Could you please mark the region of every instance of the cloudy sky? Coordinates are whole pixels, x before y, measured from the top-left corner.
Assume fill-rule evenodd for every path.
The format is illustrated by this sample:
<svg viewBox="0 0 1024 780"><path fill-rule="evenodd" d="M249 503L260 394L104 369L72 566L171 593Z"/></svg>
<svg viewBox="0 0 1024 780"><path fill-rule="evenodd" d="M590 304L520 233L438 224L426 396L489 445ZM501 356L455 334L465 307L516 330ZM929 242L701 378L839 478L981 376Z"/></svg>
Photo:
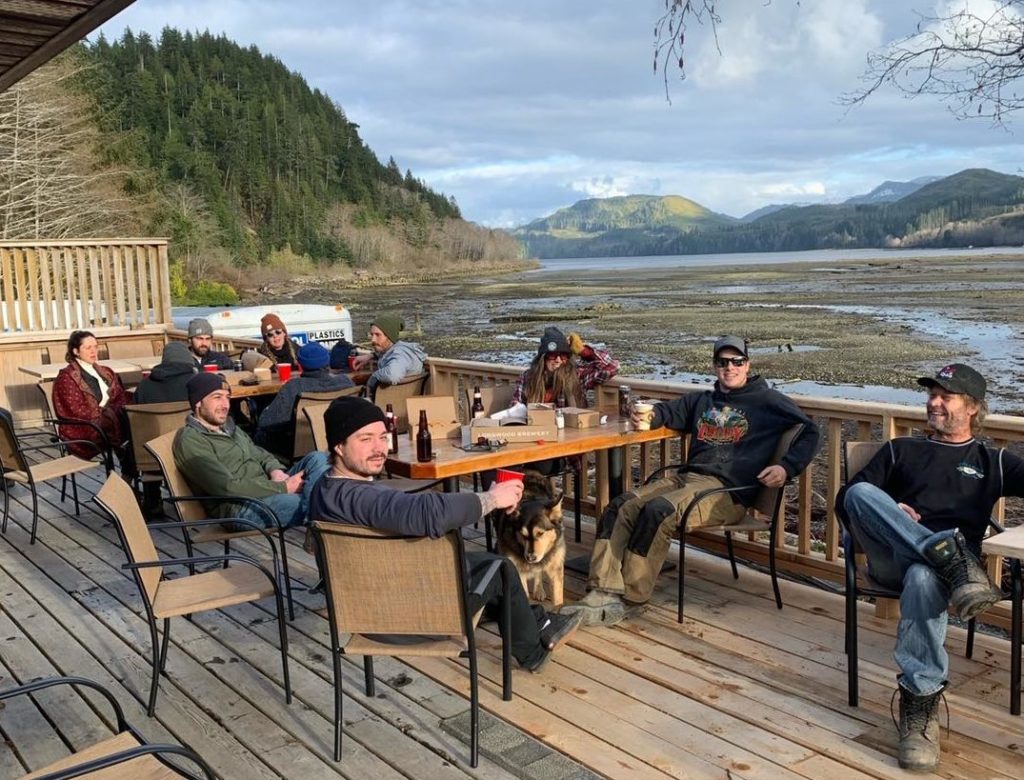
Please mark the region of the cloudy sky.
<svg viewBox="0 0 1024 780"><path fill-rule="evenodd" d="M273 55L337 101L381 160L391 157L436 189L456 197L466 218L492 226L516 226L584 198L640 193L686 195L713 210L739 216L769 203L835 201L868 191L884 180L950 174L971 166L1017 174L1021 151L1017 135L982 121L958 121L933 97L908 100L890 93L874 95L865 106L848 110L836 98L857 88L867 52L912 31L920 16L968 2L974 11L992 0L775 0L728 0L721 2L720 55L707 29L690 26L687 79L670 74L668 103L662 76L652 74L653 30L664 0L138 0L101 29L115 38L127 27L157 35L164 26L221 33Z"/></svg>

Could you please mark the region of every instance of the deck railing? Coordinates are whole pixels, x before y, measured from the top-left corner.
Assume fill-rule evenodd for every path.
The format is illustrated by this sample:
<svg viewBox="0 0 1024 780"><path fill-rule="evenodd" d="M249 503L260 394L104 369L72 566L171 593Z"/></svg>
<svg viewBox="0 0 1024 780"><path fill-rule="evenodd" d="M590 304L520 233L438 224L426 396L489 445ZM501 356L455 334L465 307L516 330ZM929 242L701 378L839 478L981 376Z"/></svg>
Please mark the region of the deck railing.
<svg viewBox="0 0 1024 780"><path fill-rule="evenodd" d="M786 533L777 535L776 555L780 569L794 575L838 582L843 578L840 529L833 505L843 477L842 446L845 440L884 440L922 430L926 420L923 402L919 407L794 395L789 396L820 426L823 441L818 456L787 493ZM466 387L512 383L524 368L468 361L431 358L432 393L452 394L464 404ZM697 385L620 377L597 388L595 403L599 408L616 408L619 384L629 384L633 397L670 400L689 390L707 389L707 385ZM687 441L673 440L654 445L635 446L632 455L633 470L641 481L657 466L680 460ZM985 423L985 434L998 447L1024 441L1024 418L990 414ZM584 485L585 506L593 513L599 513L608 500L607 476L599 459L594 482ZM766 565L768 559L767 534L734 539L738 555ZM725 551L724 536L712 533L696 533L686 536L692 543L719 554ZM992 577L1002 576L1002 558L990 556L988 563ZM1008 610L996 608L989 615L996 624L1008 624ZM995 509L996 519L1005 519L1005 502L1000 500ZM627 490L633 479L633 473L627 473ZM891 604L879 611L891 611Z"/></svg>
<svg viewBox="0 0 1024 780"><path fill-rule="evenodd" d="M3 297L0 326L4 334L29 333L124 326L134 328L171 322L171 299L169 286L167 243L166 239L101 239L28 242L24 241L0 241L0 285Z"/></svg>

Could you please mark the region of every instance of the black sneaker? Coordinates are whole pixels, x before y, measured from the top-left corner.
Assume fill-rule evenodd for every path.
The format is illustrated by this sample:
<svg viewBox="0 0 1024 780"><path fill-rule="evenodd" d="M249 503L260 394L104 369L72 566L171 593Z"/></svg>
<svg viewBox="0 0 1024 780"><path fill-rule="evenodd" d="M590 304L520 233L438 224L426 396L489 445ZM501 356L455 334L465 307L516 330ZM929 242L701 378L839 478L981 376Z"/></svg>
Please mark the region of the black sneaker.
<svg viewBox="0 0 1024 780"><path fill-rule="evenodd" d="M583 616L579 613L564 615L557 613L548 613L545 622L541 625L540 634L542 645L549 651L553 651L575 633L581 622Z"/></svg>

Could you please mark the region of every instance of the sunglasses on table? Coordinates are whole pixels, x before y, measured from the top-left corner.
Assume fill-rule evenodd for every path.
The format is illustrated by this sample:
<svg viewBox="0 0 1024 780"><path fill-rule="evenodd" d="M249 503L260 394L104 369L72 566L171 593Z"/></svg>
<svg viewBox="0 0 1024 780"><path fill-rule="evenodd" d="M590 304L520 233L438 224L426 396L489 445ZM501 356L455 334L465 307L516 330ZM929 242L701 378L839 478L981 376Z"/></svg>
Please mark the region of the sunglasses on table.
<svg viewBox="0 0 1024 780"><path fill-rule="evenodd" d="M748 357L719 357L714 359L714 365L718 368L725 368L731 365L735 367L740 367L746 364L748 361Z"/></svg>

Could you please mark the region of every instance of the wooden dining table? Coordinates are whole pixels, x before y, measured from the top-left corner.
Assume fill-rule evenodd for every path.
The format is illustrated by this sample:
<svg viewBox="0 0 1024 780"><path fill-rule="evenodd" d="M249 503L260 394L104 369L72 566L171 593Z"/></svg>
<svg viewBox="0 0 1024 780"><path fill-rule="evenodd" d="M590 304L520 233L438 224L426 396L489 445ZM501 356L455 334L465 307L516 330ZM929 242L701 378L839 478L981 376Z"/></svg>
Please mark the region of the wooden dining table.
<svg viewBox="0 0 1024 780"><path fill-rule="evenodd" d="M1010 710L1013 715L1021 715L1021 663L1024 646L1022 642L1022 603L1024 596L1022 589L1021 561L1024 560L1024 526L1017 526L985 538L982 543L982 550L987 554L999 554L1011 563L1011 667Z"/></svg>
<svg viewBox="0 0 1024 780"><path fill-rule="evenodd" d="M138 373L153 367L148 365L142 365L149 360L142 358L133 359L99 360L99 364L109 368L117 374L127 374ZM49 364L26 364L18 367L20 371L43 381L54 380L67 363L51 363ZM158 357L155 362L160 362Z"/></svg>
<svg viewBox="0 0 1024 780"><path fill-rule="evenodd" d="M622 492L624 485L625 451L628 445L659 441L677 436L679 432L666 428L642 431L633 429L628 420L609 412L607 424L582 429L570 428L559 430L557 436L549 440L521 443L511 443L492 451L468 452L460 448L461 439L443 439L433 441L433 458L428 462L417 462L415 444L409 436L400 437L398 453L388 457L386 469L389 473L413 479L445 480L445 490L453 492L457 489L459 477L481 471L512 466L518 466L541 460L585 454L591 452L606 453L608 458L609 492L612 497Z"/></svg>

